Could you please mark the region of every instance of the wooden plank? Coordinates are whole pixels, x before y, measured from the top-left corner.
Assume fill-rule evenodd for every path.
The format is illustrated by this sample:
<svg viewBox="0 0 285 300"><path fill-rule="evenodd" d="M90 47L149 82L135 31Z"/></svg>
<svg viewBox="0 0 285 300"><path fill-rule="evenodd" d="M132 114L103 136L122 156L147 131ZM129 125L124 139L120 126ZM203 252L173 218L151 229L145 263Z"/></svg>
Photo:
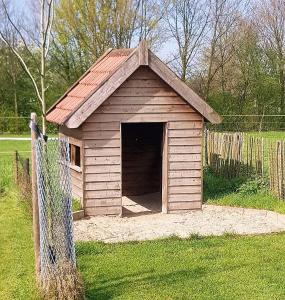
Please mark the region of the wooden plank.
<svg viewBox="0 0 285 300"><path fill-rule="evenodd" d="M104 147L102 148L93 148L85 149L85 157L91 157L96 156L94 157L107 156L119 156L121 152L119 147L113 148Z"/></svg>
<svg viewBox="0 0 285 300"><path fill-rule="evenodd" d="M71 182L72 186L75 186L81 189L82 189L82 180L80 180L76 178L71 176Z"/></svg>
<svg viewBox="0 0 285 300"><path fill-rule="evenodd" d="M70 168L72 176L73 177L81 181L82 179L82 172L80 172L76 171L71 168Z"/></svg>
<svg viewBox="0 0 285 300"><path fill-rule="evenodd" d="M94 198L98 199L103 198L116 198L121 197L121 193L120 190L97 190L99 191L94 190L92 191L86 191L85 195L86 199Z"/></svg>
<svg viewBox="0 0 285 300"><path fill-rule="evenodd" d="M201 193L201 185L196 185L198 186L173 186L169 187L169 194L190 194Z"/></svg>
<svg viewBox="0 0 285 300"><path fill-rule="evenodd" d="M85 102L83 104L79 109L77 109L75 113L67 120L66 125L69 128L78 128L98 107L118 88L119 88L122 83L139 67L138 56L137 51L134 51L121 65L110 77L106 79L92 96Z"/></svg>
<svg viewBox="0 0 285 300"><path fill-rule="evenodd" d="M198 202L175 202L169 203L169 212L172 213L180 213L181 211L188 210L200 209L202 208L202 204L201 201L196 201Z"/></svg>
<svg viewBox="0 0 285 300"><path fill-rule="evenodd" d="M111 173L116 172L114 173L120 172L121 168L120 164L115 164L113 165L99 165L93 166L95 165L89 166L91 165L86 165L85 169L85 173L88 174L94 174Z"/></svg>
<svg viewBox="0 0 285 300"><path fill-rule="evenodd" d="M117 198L113 198L103 199L95 199L89 198L91 199L86 199L86 201L85 203L87 208L94 207L105 207L116 206L120 206L122 202L121 197Z"/></svg>
<svg viewBox="0 0 285 300"><path fill-rule="evenodd" d="M168 163L169 165L168 156L168 124L167 122L164 126L163 131L162 158L162 211L163 213L167 213L168 211Z"/></svg>
<svg viewBox="0 0 285 300"><path fill-rule="evenodd" d="M86 140L84 144L84 148L86 149L93 148L105 147L106 148L119 148L120 146L120 139L113 139L111 140Z"/></svg>
<svg viewBox="0 0 285 300"><path fill-rule="evenodd" d="M192 202L201 201L201 193L187 194L188 193L184 194L175 194L169 195L169 202Z"/></svg>
<svg viewBox="0 0 285 300"><path fill-rule="evenodd" d="M85 188L86 191L90 191L97 190L95 191L102 190L120 190L121 186L120 182L119 181L115 181L113 182L90 182L86 183Z"/></svg>
<svg viewBox="0 0 285 300"><path fill-rule="evenodd" d="M80 140L82 137L82 129L80 128L75 128L71 130L72 129L65 127L67 126L59 126L59 133L65 135L67 137L72 137Z"/></svg>
<svg viewBox="0 0 285 300"><path fill-rule="evenodd" d="M105 130L103 131L110 130L120 130L120 123L118 122L105 122L107 123L101 122L103 123L83 123L82 128L83 132L94 131L98 131Z"/></svg>
<svg viewBox="0 0 285 300"><path fill-rule="evenodd" d="M169 138L169 145L171 146L180 145L184 146L197 145L201 145L201 138L197 137L183 138L183 137L181 138Z"/></svg>
<svg viewBox="0 0 285 300"><path fill-rule="evenodd" d="M83 134L83 138L86 140L103 140L120 139L120 131L118 130L113 131L109 130L110 131L97 131L91 132L93 131L87 132L85 131Z"/></svg>
<svg viewBox="0 0 285 300"><path fill-rule="evenodd" d="M120 87L120 88L116 90L113 94L115 96L157 96L155 97L161 96L165 96L169 97L171 96L175 96L177 97L178 95L174 90L168 87L162 88L164 87L154 88L148 88L144 87L140 88L128 88Z"/></svg>
<svg viewBox="0 0 285 300"><path fill-rule="evenodd" d="M85 180L87 183L90 182L105 182L120 181L121 179L121 174L119 173L108 173L104 174L85 174Z"/></svg>
<svg viewBox="0 0 285 300"><path fill-rule="evenodd" d="M201 146L170 146L169 149L169 153L173 154L177 153L178 154L198 154L202 152L202 150Z"/></svg>
<svg viewBox="0 0 285 300"><path fill-rule="evenodd" d="M190 88L182 81L163 63L151 52L149 54L149 65L152 70L159 76L171 87L180 95L192 106L205 117L209 121L216 124L221 122L221 118L209 105Z"/></svg>
<svg viewBox="0 0 285 300"><path fill-rule="evenodd" d="M83 196L82 189L77 187L74 185L72 187L72 195L79 198L80 200Z"/></svg>
<svg viewBox="0 0 285 300"><path fill-rule="evenodd" d="M193 161L200 162L201 160L201 154L169 154L169 161L172 162L180 162Z"/></svg>
<svg viewBox="0 0 285 300"><path fill-rule="evenodd" d="M188 129L182 129L180 130L176 129L172 129L174 130L169 130L169 137L172 138L172 137L175 138L180 137L184 138L191 137L201 137L202 135L202 131L199 129L192 129L194 130Z"/></svg>
<svg viewBox="0 0 285 300"><path fill-rule="evenodd" d="M193 121L195 122L187 121L174 121L169 123L169 129L202 129L203 127L202 117L201 116L201 121Z"/></svg>
<svg viewBox="0 0 285 300"><path fill-rule="evenodd" d="M100 157L85 157L85 165L87 166L94 165L107 165L120 164L121 162L121 157L119 156L114 156L108 157L110 156L103 157L104 156Z"/></svg>
<svg viewBox="0 0 285 300"><path fill-rule="evenodd" d="M119 105L117 106L124 105L176 105L187 104L188 106L187 102L180 97L179 96L175 97L176 96L169 97L163 96L165 97L144 96L139 97L129 96L128 97L122 96L114 96L112 95L109 99L104 102L106 103L102 104L102 106L115 105ZM200 119L202 118L200 115Z"/></svg>
<svg viewBox="0 0 285 300"><path fill-rule="evenodd" d="M126 82L121 85L121 87L126 88L140 88L144 87L149 88L168 88L167 84L165 83L160 79L159 78L155 79L133 79L131 76L130 79L126 80Z"/></svg>
<svg viewBox="0 0 285 300"><path fill-rule="evenodd" d="M104 113L125 114L133 114L138 113L140 114L149 113L194 113L194 111L189 105L183 104L165 104L161 105L157 104L151 105L133 105L135 104L129 105L131 104L123 105L111 105L111 104L107 106L101 106L101 107L97 109L96 113L101 113L106 114Z"/></svg>
<svg viewBox="0 0 285 300"><path fill-rule="evenodd" d="M121 215L122 213L122 206L107 206L105 207L86 207L85 210L85 215L89 216L104 215Z"/></svg>
<svg viewBox="0 0 285 300"><path fill-rule="evenodd" d="M197 185L201 185L202 181L201 182L201 178L169 178L169 187L174 186L182 186Z"/></svg>
<svg viewBox="0 0 285 300"><path fill-rule="evenodd" d="M169 165L169 170L201 170L201 162L197 161L198 162L194 162L190 161L191 162L170 162Z"/></svg>
<svg viewBox="0 0 285 300"><path fill-rule="evenodd" d="M179 120L184 121L192 121L190 120L196 121L200 119L200 116L196 113L188 112L190 113L168 113L162 114L156 113L150 114L152 113L144 114L108 114L99 114L95 113L87 120L86 121L87 123L94 122L113 122L117 121L122 122L164 122Z"/></svg>
<svg viewBox="0 0 285 300"><path fill-rule="evenodd" d="M201 171L199 170L177 170L173 171L169 171L168 174L169 178L187 178L192 177L197 178L201 177Z"/></svg>
<svg viewBox="0 0 285 300"><path fill-rule="evenodd" d="M150 69L146 66L141 66L132 74L131 79L152 79L161 80L161 78L156 74L155 73L150 71Z"/></svg>

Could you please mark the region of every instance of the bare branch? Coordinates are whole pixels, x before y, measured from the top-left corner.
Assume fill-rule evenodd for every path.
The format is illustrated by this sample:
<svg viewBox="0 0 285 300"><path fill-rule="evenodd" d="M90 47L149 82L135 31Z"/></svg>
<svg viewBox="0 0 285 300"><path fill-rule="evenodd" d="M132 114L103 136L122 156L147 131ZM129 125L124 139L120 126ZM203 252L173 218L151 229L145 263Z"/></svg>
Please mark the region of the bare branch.
<svg viewBox="0 0 285 300"><path fill-rule="evenodd" d="M43 46L45 50L45 57L47 57L50 45L51 29L53 23L54 15L54 0L50 0L49 4L48 5L48 13L46 29L44 35L44 41Z"/></svg>

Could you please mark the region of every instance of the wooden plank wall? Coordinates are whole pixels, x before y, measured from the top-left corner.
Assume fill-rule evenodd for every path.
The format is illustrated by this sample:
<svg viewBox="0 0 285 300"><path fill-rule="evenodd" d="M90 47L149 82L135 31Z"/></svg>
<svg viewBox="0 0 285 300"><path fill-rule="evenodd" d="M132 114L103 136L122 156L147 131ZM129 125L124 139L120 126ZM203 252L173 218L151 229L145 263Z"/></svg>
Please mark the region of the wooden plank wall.
<svg viewBox="0 0 285 300"><path fill-rule="evenodd" d="M84 145L85 185L84 193L85 201L85 211L86 215L109 214L121 214L121 157L120 122L168 122L168 200L168 212L201 208L201 187L202 183L201 160L202 137L203 117L196 112L153 72L147 67L140 67L123 85L86 120L82 126Z"/></svg>
<svg viewBox="0 0 285 300"><path fill-rule="evenodd" d="M72 196L75 198L80 200L83 206L83 165L84 161L82 155L81 156L81 169L77 168L72 168L72 166L70 170L71 172L71 180ZM81 147L81 153L83 153L82 134L81 128L77 129L72 129L72 130L62 126L62 127L59 128L60 135L68 137L70 143L78 146Z"/></svg>

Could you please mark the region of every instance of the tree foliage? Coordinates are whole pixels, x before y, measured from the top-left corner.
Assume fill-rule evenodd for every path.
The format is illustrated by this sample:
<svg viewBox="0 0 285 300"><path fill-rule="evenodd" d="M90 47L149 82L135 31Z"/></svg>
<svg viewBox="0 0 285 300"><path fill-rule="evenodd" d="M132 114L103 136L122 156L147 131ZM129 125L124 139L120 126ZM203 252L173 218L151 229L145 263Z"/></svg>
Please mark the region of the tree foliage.
<svg viewBox="0 0 285 300"><path fill-rule="evenodd" d="M256 129L260 127L278 129L283 127L284 118L264 119L263 115L285 115L285 2L281 0L129 0L61 0L55 2L55 14L50 43L50 52L46 59L46 100L48 108L76 80L109 48L126 48L135 47L141 39L146 39L148 44L155 53L163 56L164 61L189 85L218 111L223 115L258 115L258 117L226 117L223 127L227 129L240 128L240 130L249 129L256 123ZM16 59L14 54L5 43L0 42L0 116L29 116L31 110L40 111L32 85L23 69ZM13 20L22 31L25 36L26 45L4 18L0 18L0 27L19 53L23 56L29 67L33 72L40 69L39 60L41 54L38 47L38 35L33 35L22 15L17 14L14 7ZM13 123L13 130L24 130ZM28 24L31 28L36 28L35 21ZM38 84L41 79L39 75L34 78ZM36 13L31 20L38 20Z"/></svg>

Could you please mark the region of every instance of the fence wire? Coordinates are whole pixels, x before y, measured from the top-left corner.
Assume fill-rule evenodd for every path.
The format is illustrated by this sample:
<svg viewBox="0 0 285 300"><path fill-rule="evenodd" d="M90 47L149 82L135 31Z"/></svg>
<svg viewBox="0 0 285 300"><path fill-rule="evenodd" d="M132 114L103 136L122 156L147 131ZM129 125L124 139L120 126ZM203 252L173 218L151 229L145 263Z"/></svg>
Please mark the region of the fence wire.
<svg viewBox="0 0 285 300"><path fill-rule="evenodd" d="M73 239L72 218L72 207L71 180L69 164L70 163L69 150L69 144L67 139L49 139L47 143L39 138L36 142L36 152L39 210L40 236L40 253L41 275L42 280L50 279L51 277L55 277L66 268L70 269L75 268L75 251Z"/></svg>

